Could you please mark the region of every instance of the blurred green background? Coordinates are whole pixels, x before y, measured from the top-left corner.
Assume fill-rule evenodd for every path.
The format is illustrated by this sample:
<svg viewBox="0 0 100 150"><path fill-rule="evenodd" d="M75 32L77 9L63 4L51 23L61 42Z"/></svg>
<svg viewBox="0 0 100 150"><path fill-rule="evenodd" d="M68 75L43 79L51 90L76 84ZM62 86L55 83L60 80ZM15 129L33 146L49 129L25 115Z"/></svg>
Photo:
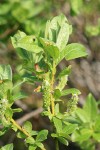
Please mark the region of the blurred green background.
<svg viewBox="0 0 100 150"><path fill-rule="evenodd" d="M70 64L72 65L72 72L69 78L69 84L65 87L74 87L80 90L82 94L80 97L79 105L82 106L84 103L85 97L89 94L87 93L92 93L95 98L99 101L100 95L100 0L0 0L0 64L10 64L13 70L14 78L13 76L13 81L16 82L20 80L20 76L24 72L20 71L21 65L21 61L18 56L16 51L12 46L10 37L14 35L18 30L24 31L26 33L30 35L38 35L39 31L44 29L46 21L50 19L59 14L64 13L73 27L73 32L69 39L69 43L73 42L77 42L82 43L86 47L88 54L87 58L80 58L73 61L67 62L64 60L59 64L58 69L59 71L66 66ZM17 102L15 104L13 107L21 107L25 110L19 115L14 116L16 120L25 115L32 110L42 107L42 99L41 94L34 93L34 86L24 84L22 88L29 96L28 98ZM14 132L10 131L5 135L0 138L0 146L11 142L15 142L15 146L14 150L25 150L25 147L22 141L16 138ZM40 129L46 128L51 129L48 119L43 117L39 115L37 115L30 119L33 124L33 129L38 130L42 130ZM61 150L67 150L80 149L76 145L71 143L68 148L61 145ZM46 142L47 150L54 149L54 144L50 137Z"/></svg>

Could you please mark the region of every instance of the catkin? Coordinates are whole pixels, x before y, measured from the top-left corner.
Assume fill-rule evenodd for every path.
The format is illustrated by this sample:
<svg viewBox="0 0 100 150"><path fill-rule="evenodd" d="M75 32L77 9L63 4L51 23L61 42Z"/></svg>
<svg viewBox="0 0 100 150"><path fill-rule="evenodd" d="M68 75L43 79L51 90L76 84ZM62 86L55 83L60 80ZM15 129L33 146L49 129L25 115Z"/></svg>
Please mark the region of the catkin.
<svg viewBox="0 0 100 150"><path fill-rule="evenodd" d="M43 108L47 110L49 109L50 105L51 96L51 92L50 83L48 79L44 79L43 84Z"/></svg>
<svg viewBox="0 0 100 150"><path fill-rule="evenodd" d="M78 99L78 97L75 93L69 101L68 100L67 107L67 112L70 114L74 113L77 107Z"/></svg>

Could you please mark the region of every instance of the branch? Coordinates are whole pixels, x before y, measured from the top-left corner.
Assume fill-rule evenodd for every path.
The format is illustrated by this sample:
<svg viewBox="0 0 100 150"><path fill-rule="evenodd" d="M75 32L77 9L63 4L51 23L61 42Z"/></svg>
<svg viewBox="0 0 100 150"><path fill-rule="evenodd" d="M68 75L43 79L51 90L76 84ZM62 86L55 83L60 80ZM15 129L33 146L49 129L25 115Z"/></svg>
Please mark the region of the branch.
<svg viewBox="0 0 100 150"><path fill-rule="evenodd" d="M16 120L16 122L20 125L21 125L26 121L35 116L40 114L43 110L43 108L39 107L41 108L37 108L39 109L33 111L29 113L28 113L22 117Z"/></svg>

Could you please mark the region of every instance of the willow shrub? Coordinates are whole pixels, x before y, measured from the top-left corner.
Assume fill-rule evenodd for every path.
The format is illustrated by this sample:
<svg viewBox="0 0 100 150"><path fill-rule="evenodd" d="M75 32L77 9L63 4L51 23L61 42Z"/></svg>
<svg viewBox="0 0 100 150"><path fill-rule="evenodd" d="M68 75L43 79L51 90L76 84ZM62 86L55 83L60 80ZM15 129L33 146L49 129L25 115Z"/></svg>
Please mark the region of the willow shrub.
<svg viewBox="0 0 100 150"><path fill-rule="evenodd" d="M69 23L65 16L62 14L55 17L51 20L47 21L45 31L41 31L37 36L30 35L26 35L23 31L19 31L11 38L13 46L17 49L17 52L20 56L22 60L22 67L25 71L25 75L22 76L22 82L15 86L12 81L12 68L8 65L0 65L0 118L0 123L3 127L1 131L0 130L0 135L3 135L10 127L15 131L18 138L23 138L29 150L34 150L38 148L45 150L44 146L43 141L47 139L48 132L49 131L45 129L40 131L36 131L32 130L32 124L27 120L22 127L17 124L13 118L13 114L22 110L20 108L13 110L12 106L15 101L22 98L26 97L26 95L20 92L14 92L16 86L20 86L23 82L27 82L31 84L38 82L40 83L39 87L34 92L43 92L43 110L42 115L47 116L50 120L52 127L53 125L53 130L50 137L54 138L56 150L60 149L59 148L59 141L67 146L70 139L71 141L71 134L77 129L78 125L77 123L70 122L67 118L74 114L76 110L78 101L78 96L81 92L75 88L67 89L65 87L68 81L68 77L71 71L71 66L68 66L62 70L58 75L56 71L59 64L64 58L68 61L76 58L83 57L87 55L85 47L81 44L75 43L68 44L68 40L70 35L72 31L72 27ZM71 94L70 100L65 103L67 104L63 106L67 109L61 112L59 104L64 105L61 103L63 95L64 96ZM13 150L13 144L9 144L1 148L1 150L5 149L8 150Z"/></svg>

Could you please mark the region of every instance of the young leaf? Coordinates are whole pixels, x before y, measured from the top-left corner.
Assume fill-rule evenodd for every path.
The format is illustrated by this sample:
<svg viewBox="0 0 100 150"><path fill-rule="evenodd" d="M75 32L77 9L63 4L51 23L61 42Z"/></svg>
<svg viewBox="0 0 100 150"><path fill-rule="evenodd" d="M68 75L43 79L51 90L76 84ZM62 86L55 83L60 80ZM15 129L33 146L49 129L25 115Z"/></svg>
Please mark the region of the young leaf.
<svg viewBox="0 0 100 150"><path fill-rule="evenodd" d="M26 143L33 144L35 143L35 141L32 137L28 137L27 139L26 137Z"/></svg>
<svg viewBox="0 0 100 150"><path fill-rule="evenodd" d="M33 136L34 135L38 135L38 131L33 131L32 129L31 135Z"/></svg>
<svg viewBox="0 0 100 150"><path fill-rule="evenodd" d="M13 144L9 144L4 146L0 149L1 150L13 150Z"/></svg>
<svg viewBox="0 0 100 150"><path fill-rule="evenodd" d="M79 120L84 123L89 122L89 118L87 113L85 113L87 112L80 108L77 108L76 112L75 112Z"/></svg>
<svg viewBox="0 0 100 150"><path fill-rule="evenodd" d="M18 112L22 112L22 109L20 108L15 108L17 109L12 109L13 113Z"/></svg>
<svg viewBox="0 0 100 150"><path fill-rule="evenodd" d="M56 61L56 65L58 65L65 57L65 49L63 49L60 53L60 54L57 60Z"/></svg>
<svg viewBox="0 0 100 150"><path fill-rule="evenodd" d="M7 79L12 81L12 71L10 65L6 65L2 64L1 66L0 64L0 80L4 80Z"/></svg>
<svg viewBox="0 0 100 150"><path fill-rule="evenodd" d="M70 60L81 57L87 56L86 48L82 45L77 43L71 43L73 44L69 44L65 47L64 52L65 50L65 56L66 60Z"/></svg>
<svg viewBox="0 0 100 150"><path fill-rule="evenodd" d="M61 96L69 95L70 94L75 95L73 94L79 95L82 93L77 89L73 88L69 88L71 89L64 90L61 92Z"/></svg>
<svg viewBox="0 0 100 150"><path fill-rule="evenodd" d="M39 142L36 142L37 147L41 148L41 150L47 150L45 149L43 144Z"/></svg>
<svg viewBox="0 0 100 150"><path fill-rule="evenodd" d="M59 33L58 33L56 45L59 47L60 51L64 49L67 43L69 38L69 33L70 35L69 31L70 33L69 28L69 24L65 22L64 21L62 25L61 25Z"/></svg>
<svg viewBox="0 0 100 150"><path fill-rule="evenodd" d="M71 72L71 65L61 71L58 76L57 78L61 78L62 76L69 75Z"/></svg>
<svg viewBox="0 0 100 150"><path fill-rule="evenodd" d="M67 136L68 135L74 132L77 127L77 125L75 124L68 124L70 125L66 125L63 129L63 134L64 132Z"/></svg>
<svg viewBox="0 0 100 150"><path fill-rule="evenodd" d="M49 130L43 130L39 132L36 138L36 141L40 142L46 140L47 139L48 131Z"/></svg>
<svg viewBox="0 0 100 150"><path fill-rule="evenodd" d="M6 80L3 81L0 85L0 93L3 95L1 96L6 98L10 96L7 95L10 95L10 91L12 90L13 85L11 80L6 79Z"/></svg>
<svg viewBox="0 0 100 150"><path fill-rule="evenodd" d="M58 135L54 133L52 133L51 136L55 138L56 137L58 137Z"/></svg>
<svg viewBox="0 0 100 150"><path fill-rule="evenodd" d="M54 17L51 21L47 22L46 27L45 34L45 38L46 38L54 42L58 41L57 40L57 37L59 32L62 25L63 24L66 22L68 22L66 17L62 14L61 15Z"/></svg>
<svg viewBox="0 0 100 150"><path fill-rule="evenodd" d="M57 59L59 56L59 50L55 43L52 42L46 39L42 38L40 38L40 41L43 46L45 50L53 59Z"/></svg>
<svg viewBox="0 0 100 150"><path fill-rule="evenodd" d="M17 92L19 93L14 94L12 98L14 101L22 99L27 97L27 94L22 92Z"/></svg>
<svg viewBox="0 0 100 150"><path fill-rule="evenodd" d="M15 125L12 125L11 127L16 133L18 129Z"/></svg>
<svg viewBox="0 0 100 150"><path fill-rule="evenodd" d="M54 95L55 99L59 99L61 96L61 91L59 89L55 89L54 91Z"/></svg>
<svg viewBox="0 0 100 150"><path fill-rule="evenodd" d="M14 37L11 37L12 43L15 49L16 48L22 48L26 50L31 52L38 53L42 51L43 51L43 49L34 43L33 38L33 36L27 36L24 32L18 31L17 35L16 33Z"/></svg>
<svg viewBox="0 0 100 150"><path fill-rule="evenodd" d="M57 115L59 112L59 106L58 102L55 106L55 114Z"/></svg>
<svg viewBox="0 0 100 150"><path fill-rule="evenodd" d="M18 132L17 135L18 138L26 138L26 135L24 133L20 132Z"/></svg>
<svg viewBox="0 0 100 150"><path fill-rule="evenodd" d="M98 115L96 119L96 121L94 127L94 131L96 132L100 132L100 115Z"/></svg>
<svg viewBox="0 0 100 150"><path fill-rule="evenodd" d="M64 87L65 87L68 80L68 76L66 75L64 76L62 76L59 81L58 86L55 88L58 89L61 91L62 91Z"/></svg>
<svg viewBox="0 0 100 150"><path fill-rule="evenodd" d="M62 132L62 121L59 119L55 117L53 118L54 126L56 127L57 133L58 133Z"/></svg>
<svg viewBox="0 0 100 150"><path fill-rule="evenodd" d="M85 129L83 129L80 131L76 130L72 136L72 139L74 142L77 141L79 142L88 141L88 140L91 136L92 134L91 130L87 129L83 128Z"/></svg>
<svg viewBox="0 0 100 150"><path fill-rule="evenodd" d="M2 131L1 129L0 132L0 136L4 135L9 129L9 127L3 127Z"/></svg>
<svg viewBox="0 0 100 150"><path fill-rule="evenodd" d="M100 142L100 133L93 133L93 138L99 142Z"/></svg>
<svg viewBox="0 0 100 150"><path fill-rule="evenodd" d="M67 146L68 146L68 142L65 138L61 137L56 138L63 144Z"/></svg>
<svg viewBox="0 0 100 150"><path fill-rule="evenodd" d="M26 121L23 126L23 127L27 132L31 134L32 130L32 126L31 122L27 121Z"/></svg>
<svg viewBox="0 0 100 150"><path fill-rule="evenodd" d="M36 150L37 146L36 145L32 145L31 147L30 145L28 150Z"/></svg>
<svg viewBox="0 0 100 150"><path fill-rule="evenodd" d="M6 107L5 113L6 117L11 119L13 114L13 113L12 109L8 107L7 109Z"/></svg>
<svg viewBox="0 0 100 150"><path fill-rule="evenodd" d="M92 95L90 93L87 98L86 102L83 108L85 112L86 112L88 116L90 121L91 121L95 120L98 113L98 111L96 101Z"/></svg>

